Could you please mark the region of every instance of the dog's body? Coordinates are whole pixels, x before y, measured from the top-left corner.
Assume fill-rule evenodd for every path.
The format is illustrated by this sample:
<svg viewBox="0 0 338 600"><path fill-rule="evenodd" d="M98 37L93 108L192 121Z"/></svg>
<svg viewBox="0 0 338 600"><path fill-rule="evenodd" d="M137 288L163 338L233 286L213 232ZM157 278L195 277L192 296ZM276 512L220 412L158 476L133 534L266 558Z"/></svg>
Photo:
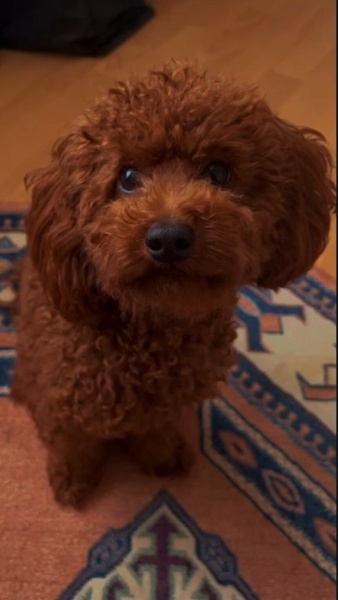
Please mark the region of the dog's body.
<svg viewBox="0 0 338 600"><path fill-rule="evenodd" d="M48 471L56 496L62 503L78 503L99 474L107 440L127 440L132 455L147 472L161 475L187 469L190 461L190 454L177 428L181 410L193 402L198 403L216 393L216 383L224 378L234 356L232 343L236 335L232 313L223 312L207 318L198 324L145 317L141 319L115 318L100 331L82 324L78 325L67 322L51 306L43 290L38 275L27 258L23 273L21 293L22 304L18 345L17 375L13 388L15 397L25 403L30 410L42 440L48 447L52 456ZM78 460L85 468L83 481L70 485L70 463Z"/></svg>
<svg viewBox="0 0 338 600"><path fill-rule="evenodd" d="M140 82L119 85L79 122L77 129L57 146L50 167L33 177L33 203L28 219L28 241L30 256L25 263L22 280L17 364L13 387L14 398L28 406L48 451L48 474L58 502L79 505L98 478L107 440L127 439L130 451L146 470L160 474L187 469L191 457L176 426L181 409L213 395L234 359L235 326L233 320L239 286L255 284L278 288L307 270L326 245L335 192L330 177L331 160L320 133L293 127L278 119L253 92L210 80L190 68L170 66Z"/></svg>

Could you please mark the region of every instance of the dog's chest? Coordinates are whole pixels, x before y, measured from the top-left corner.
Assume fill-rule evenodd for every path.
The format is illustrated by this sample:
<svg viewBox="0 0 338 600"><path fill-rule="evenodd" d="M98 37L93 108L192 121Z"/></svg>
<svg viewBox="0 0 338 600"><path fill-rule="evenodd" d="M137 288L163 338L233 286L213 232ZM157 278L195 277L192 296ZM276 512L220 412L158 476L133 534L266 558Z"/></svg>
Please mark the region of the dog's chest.
<svg viewBox="0 0 338 600"><path fill-rule="evenodd" d="M124 388L142 389L143 393L155 394L166 388L171 388L176 391L186 389L195 394L200 390L205 394L205 388L223 377L232 359L233 354L232 343L235 336L233 324L221 317L199 324L183 327L170 323L161 328L145 324L129 324L108 336L106 335L98 336L95 342L96 353L101 383L106 384L113 379Z"/></svg>
<svg viewBox="0 0 338 600"><path fill-rule="evenodd" d="M77 330L76 335L63 336L63 350L57 377L63 381L65 402L64 411L76 416L76 421L83 427L99 436L109 437L139 430L140 426L149 427L155 422L160 422L172 415L178 415L183 408L202 401L216 393L217 382L223 379L233 359L233 341L235 337L235 328L230 319L220 318L191 327L180 327L174 324L162 328L141 324L127 324L112 330L99 333L87 329Z"/></svg>

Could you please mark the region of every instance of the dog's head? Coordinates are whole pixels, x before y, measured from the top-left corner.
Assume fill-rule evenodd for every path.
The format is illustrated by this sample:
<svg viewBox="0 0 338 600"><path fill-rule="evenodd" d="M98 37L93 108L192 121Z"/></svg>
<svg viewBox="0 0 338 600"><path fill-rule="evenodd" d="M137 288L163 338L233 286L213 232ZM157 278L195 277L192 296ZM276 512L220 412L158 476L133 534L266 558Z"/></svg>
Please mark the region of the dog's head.
<svg viewBox="0 0 338 600"><path fill-rule="evenodd" d="M211 78L190 67L171 65L138 81L118 84L79 121L74 131L56 145L50 166L28 177L28 184L33 184L33 201L27 224L30 253L48 295L64 317L70 320L100 318L102 311L114 310L117 301L122 309L135 312L150 310L178 316L203 316L223 305L229 292L247 283L276 289L301 275L311 267L326 245L335 198L335 188L330 178L332 161L323 136L312 129L296 127L275 116L254 90Z"/></svg>

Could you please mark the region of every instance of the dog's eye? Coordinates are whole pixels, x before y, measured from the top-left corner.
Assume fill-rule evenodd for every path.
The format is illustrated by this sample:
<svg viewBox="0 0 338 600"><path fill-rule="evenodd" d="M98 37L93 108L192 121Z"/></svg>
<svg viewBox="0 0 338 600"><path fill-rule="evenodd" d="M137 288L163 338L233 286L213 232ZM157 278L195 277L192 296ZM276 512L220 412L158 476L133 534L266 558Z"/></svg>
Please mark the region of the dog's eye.
<svg viewBox="0 0 338 600"><path fill-rule="evenodd" d="M118 186L121 192L127 194L131 194L139 187L141 183L140 178L140 174L135 169L130 167L126 167L121 170L118 180Z"/></svg>
<svg viewBox="0 0 338 600"><path fill-rule="evenodd" d="M224 163L220 161L216 161L209 164L204 170L202 174L203 178L209 178L213 184L220 187L224 187L230 183L232 174L229 166Z"/></svg>

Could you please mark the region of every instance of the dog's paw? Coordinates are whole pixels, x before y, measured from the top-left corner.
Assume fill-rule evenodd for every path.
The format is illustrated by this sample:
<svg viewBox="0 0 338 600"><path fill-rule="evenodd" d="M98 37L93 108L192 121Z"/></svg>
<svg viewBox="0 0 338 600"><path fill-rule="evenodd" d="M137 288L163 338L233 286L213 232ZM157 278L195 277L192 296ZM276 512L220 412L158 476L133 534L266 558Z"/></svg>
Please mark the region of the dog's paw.
<svg viewBox="0 0 338 600"><path fill-rule="evenodd" d="M188 444L181 438L177 444L171 456L163 458L162 462L160 456L154 465L153 474L159 477L166 477L170 475L184 475L188 474L194 462L194 453Z"/></svg>
<svg viewBox="0 0 338 600"><path fill-rule="evenodd" d="M60 462L50 457L47 467L48 477L56 502L63 506L79 509L83 508L90 496L93 489L97 484L99 480L98 474L91 473L89 477L88 473L84 474L76 473L70 464Z"/></svg>
<svg viewBox="0 0 338 600"><path fill-rule="evenodd" d="M150 475L154 475L160 477L165 477L171 475L184 475L188 473L194 461L194 454L191 448L181 435L177 434L171 446L166 442L162 447L158 445L154 447L150 443L148 447L144 447L142 452L138 455L137 459L144 472Z"/></svg>

